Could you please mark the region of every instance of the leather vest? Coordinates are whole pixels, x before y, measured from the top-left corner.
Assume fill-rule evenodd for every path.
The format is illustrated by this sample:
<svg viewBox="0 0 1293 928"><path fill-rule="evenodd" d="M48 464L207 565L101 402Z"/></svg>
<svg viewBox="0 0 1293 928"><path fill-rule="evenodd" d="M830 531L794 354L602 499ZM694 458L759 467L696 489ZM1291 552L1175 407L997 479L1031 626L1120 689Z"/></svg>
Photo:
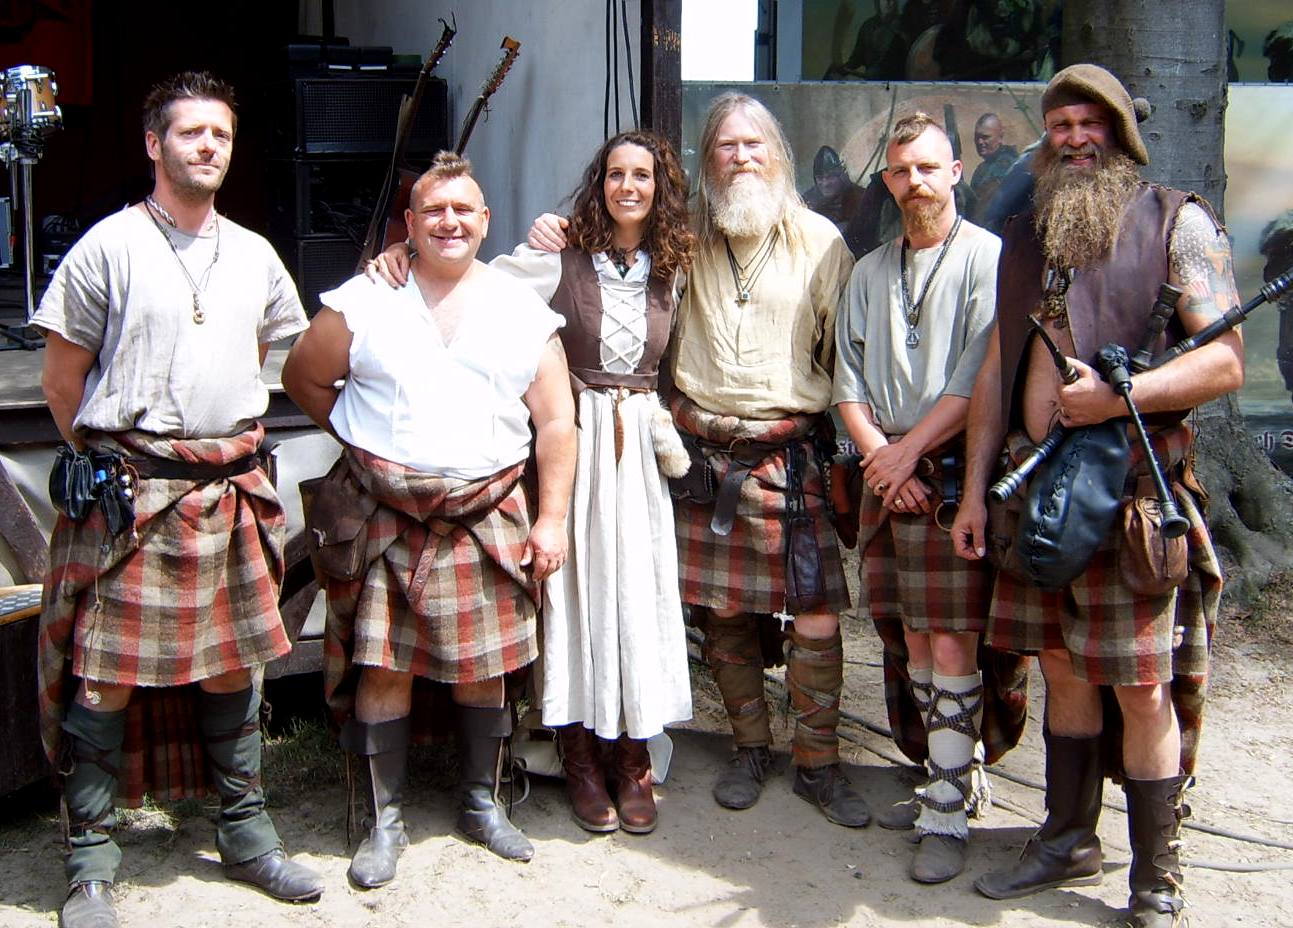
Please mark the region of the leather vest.
<svg viewBox="0 0 1293 928"><path fill-rule="evenodd" d="M1142 183L1125 210L1116 241L1104 261L1077 271L1066 295L1066 315L1077 358L1092 365L1099 349L1113 341L1133 355L1144 341L1151 309L1169 273L1168 246L1177 215L1186 201L1202 205L1215 225L1220 226L1207 203L1194 194ZM1018 424L1010 417L1023 382L1025 353L1032 331L1025 317L1038 311L1042 296L1045 261L1031 211L1012 218L1005 228L998 274L997 321L1001 357L1002 421L1013 427ZM1154 356L1186 337L1175 314L1153 348Z"/></svg>
<svg viewBox="0 0 1293 928"><path fill-rule="evenodd" d="M654 276L648 279L646 316L647 330L643 355L632 373L610 373L601 368L600 342L603 308L599 281L590 254L568 247L561 254L562 270L560 282L550 302L551 308L565 317L566 325L559 331L572 377L587 386L604 387L622 386L639 389L656 389L659 363L667 345L672 326L674 310L670 284Z"/></svg>

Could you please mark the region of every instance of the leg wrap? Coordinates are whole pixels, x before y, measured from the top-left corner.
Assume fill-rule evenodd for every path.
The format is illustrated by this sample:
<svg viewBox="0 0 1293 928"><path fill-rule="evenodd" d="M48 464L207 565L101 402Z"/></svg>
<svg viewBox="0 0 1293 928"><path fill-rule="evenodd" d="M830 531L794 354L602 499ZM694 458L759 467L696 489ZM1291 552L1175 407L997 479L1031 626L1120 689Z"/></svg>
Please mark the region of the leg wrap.
<svg viewBox="0 0 1293 928"><path fill-rule="evenodd" d="M65 871L70 886L93 881L113 882L122 853L109 834L115 824L113 805L120 763L126 712L95 712L73 701L62 726L70 763L63 777L63 801L67 818Z"/></svg>
<svg viewBox="0 0 1293 928"><path fill-rule="evenodd" d="M245 862L280 847L281 842L266 810L261 781L261 736L259 720L260 694L252 687L233 693L211 693L199 691L199 712L209 775L219 795L221 807L217 827L217 846L224 864L234 864Z"/></svg>
<svg viewBox="0 0 1293 928"><path fill-rule="evenodd" d="M721 694L738 747L766 746L772 742L767 705L764 692L763 663L757 627L753 618L745 613L723 618L711 612L706 616L704 655Z"/></svg>
<svg viewBox="0 0 1293 928"><path fill-rule="evenodd" d="M978 740L983 704L983 688L978 674L950 677L934 673L932 677L933 697L926 720L929 749L928 769L930 779L928 785L917 794L921 810L915 828L922 834L942 834L968 839L966 808L971 792L971 774L974 746Z"/></svg>
<svg viewBox="0 0 1293 928"><path fill-rule="evenodd" d="M830 639L809 639L797 632L791 631L792 644L787 660L786 683L795 720L792 748L792 760L797 767L818 768L839 763L837 730L840 717L840 702L843 679L843 660L842 639L838 629Z"/></svg>

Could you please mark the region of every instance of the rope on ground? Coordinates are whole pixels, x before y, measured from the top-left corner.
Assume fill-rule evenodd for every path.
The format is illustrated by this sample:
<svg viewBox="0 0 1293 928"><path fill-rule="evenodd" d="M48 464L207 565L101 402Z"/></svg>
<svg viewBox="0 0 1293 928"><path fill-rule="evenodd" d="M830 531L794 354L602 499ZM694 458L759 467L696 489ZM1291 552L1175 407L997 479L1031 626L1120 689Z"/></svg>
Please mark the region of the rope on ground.
<svg viewBox="0 0 1293 928"><path fill-rule="evenodd" d="M1242 843L1283 850L1293 850L1293 843L1237 831L1188 819L1182 822L1183 828ZM1230 872L1259 872L1293 870L1293 863L1277 862L1235 863L1207 861L1191 861L1187 865L1197 869L1206 869ZM838 736L897 766L911 766L910 761L891 752L880 750L848 731L840 730ZM871 733L892 741L892 730L841 707L840 717ZM1045 783L1008 771L997 765L987 765L988 772L994 776L1040 792L1045 792ZM1027 814L1017 805L993 799L1004 807L1037 825L1042 824L1033 815ZM1125 803L1104 799L1101 806L1126 815ZM699 647L704 637L695 628L687 628L687 639ZM764 678L779 690L785 691L785 682L765 670ZM705 665L699 654L689 650L689 659L701 666Z"/></svg>

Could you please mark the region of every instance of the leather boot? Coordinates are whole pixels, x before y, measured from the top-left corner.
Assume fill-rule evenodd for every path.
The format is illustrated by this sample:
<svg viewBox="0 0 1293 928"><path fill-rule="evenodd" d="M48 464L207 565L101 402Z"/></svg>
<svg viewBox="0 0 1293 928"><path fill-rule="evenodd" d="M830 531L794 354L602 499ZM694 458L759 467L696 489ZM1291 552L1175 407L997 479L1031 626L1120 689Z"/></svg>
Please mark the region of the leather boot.
<svg viewBox="0 0 1293 928"><path fill-rule="evenodd" d="M831 823L847 827L864 827L870 823L870 813L866 802L856 791L837 763L818 768L797 767L793 787L794 793L817 807Z"/></svg>
<svg viewBox="0 0 1293 928"><path fill-rule="evenodd" d="M464 836L486 846L488 850L505 859L527 862L533 857L534 849L528 839L511 823L505 810L500 804L499 785L506 741L513 731L510 706L491 708L458 705L461 806L457 827Z"/></svg>
<svg viewBox="0 0 1293 928"><path fill-rule="evenodd" d="M360 757L361 781L366 808L363 826L368 831L353 855L347 875L357 887L365 889L383 886L395 879L399 857L409 844L402 815L402 800L407 771L407 762L410 734L410 719L406 717L377 723L365 723L353 718L342 727L339 740L342 748Z"/></svg>
<svg viewBox="0 0 1293 928"><path fill-rule="evenodd" d="M73 701L62 726L71 766L63 778L63 800L68 822L65 869L69 885L69 894L60 912L60 924L66 928L116 928L118 923L112 905L110 890L122 854L110 835L110 830L115 824L113 804L120 764L126 712L96 712Z"/></svg>
<svg viewBox="0 0 1293 928"><path fill-rule="evenodd" d="M614 832L621 824L607 790L606 775L601 763L599 739L593 732L577 722L557 728L567 794L571 805L572 817L581 828L594 833Z"/></svg>
<svg viewBox="0 0 1293 928"><path fill-rule="evenodd" d="M744 613L724 618L708 611L705 616L703 653L720 692L733 731L737 753L715 781L712 792L717 803L725 808L739 810L750 808L758 800L766 773L771 764L770 744L772 740L763 680L763 661L756 618Z"/></svg>
<svg viewBox="0 0 1293 928"><path fill-rule="evenodd" d="M1181 820L1189 814L1183 802L1183 793L1188 779L1185 775L1156 780L1126 780L1123 785L1126 798L1132 860L1129 872L1130 897L1129 902L1132 924L1145 928L1173 928L1180 924L1185 901L1181 892L1183 877L1179 857Z"/></svg>
<svg viewBox="0 0 1293 928"><path fill-rule="evenodd" d="M621 827L627 832L635 834L646 834L654 830L657 824L657 810L651 782L650 758L645 740L629 738L627 734L621 734L615 743L613 752L614 766L613 776L616 801Z"/></svg>
<svg viewBox="0 0 1293 928"><path fill-rule="evenodd" d="M772 764L771 752L767 746L760 745L752 747L738 747L724 770L715 781L712 792L717 803L725 808L742 811L753 806L761 793L762 785Z"/></svg>
<svg viewBox="0 0 1293 928"><path fill-rule="evenodd" d="M73 885L61 911L59 922L60 928L118 928L119 923L112 905L109 882L91 881Z"/></svg>
<svg viewBox="0 0 1293 928"><path fill-rule="evenodd" d="M273 897L285 901L304 901L319 898L324 888L317 872L287 858L266 808L260 780L261 768L260 695L252 686L234 693L209 693L199 689L199 717L206 754L208 775L220 798L220 811L217 823L217 844L227 878L252 884Z"/></svg>
<svg viewBox="0 0 1293 928"><path fill-rule="evenodd" d="M1044 728L1046 751L1046 821L1026 846L1017 865L981 876L973 885L982 894L993 899L1013 899L1054 887L1098 884L1102 877L1102 850L1096 831L1101 805L1103 774L1100 756L1100 736L1074 738L1056 735Z"/></svg>

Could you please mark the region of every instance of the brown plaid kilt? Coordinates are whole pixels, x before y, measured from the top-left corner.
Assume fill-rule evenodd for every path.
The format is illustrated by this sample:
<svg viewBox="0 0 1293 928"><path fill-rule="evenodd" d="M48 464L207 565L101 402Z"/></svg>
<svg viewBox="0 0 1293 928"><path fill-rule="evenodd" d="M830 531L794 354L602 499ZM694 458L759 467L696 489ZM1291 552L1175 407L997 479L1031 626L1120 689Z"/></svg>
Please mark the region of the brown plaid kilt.
<svg viewBox="0 0 1293 928"><path fill-rule="evenodd" d="M130 700L119 790L122 805L138 805L146 791L161 802L208 792L193 689L181 685L273 660L291 649L276 605L283 568L282 542L285 520L276 492L262 469L244 474L206 482L181 479L150 479L137 481L135 533L109 540L101 512L97 508L80 524L59 516L50 542L51 570L46 582L38 648L38 673L42 739L51 762L58 764L64 708L75 693L76 677L138 687ZM207 439L173 439L137 432L90 436L93 444L116 446L129 453L218 466L255 453L265 436L260 424L237 436Z"/></svg>
<svg viewBox="0 0 1293 928"><path fill-rule="evenodd" d="M771 614L785 610L785 520L787 483L784 448L767 454L750 472L742 486L731 534L719 537L709 528L714 507L676 499L675 518L681 596L684 602L709 608ZM743 440L778 445L800 440L806 462L803 484L807 513L813 518L826 595L824 610L838 613L851 604L834 530L831 525L823 481L808 435L818 417L798 416L780 420L746 420L709 413L684 398L672 405L678 427L709 442L737 447ZM721 483L732 461L729 453L705 448L717 484Z"/></svg>
<svg viewBox="0 0 1293 928"><path fill-rule="evenodd" d="M531 508L522 478L524 461L488 477L472 481L425 475L350 446L344 452L350 475L379 504L367 525L367 572L355 581L327 580L328 613L325 643L325 696L340 717L350 714L360 666L376 666L450 683L482 681L528 665L537 657L536 605L539 591L520 563L530 531Z"/></svg>
<svg viewBox="0 0 1293 928"><path fill-rule="evenodd" d="M1160 596L1141 596L1126 588L1117 565L1123 534L1115 529L1095 553L1086 571L1064 589L1045 591L1003 570L998 574L985 638L992 646L1027 653L1048 649L1068 649L1076 676L1096 685L1139 685L1169 682L1182 731L1182 767L1187 773L1193 769L1201 729L1211 639L1217 617L1223 578L1201 509L1193 493L1179 482L1172 483L1179 511L1191 523L1187 538L1189 573L1183 585ZM1189 448L1192 433L1182 424L1154 435L1155 452L1168 475L1178 469ZM1144 470L1143 457L1137 447L1131 459L1133 474Z"/></svg>
<svg viewBox="0 0 1293 928"><path fill-rule="evenodd" d="M866 610L873 620L896 617L910 630L921 632L979 632L985 628L992 591L992 569L984 561L968 561L955 555L949 533L938 526L934 513L894 513L884 508L880 497L865 489L860 502L859 548L862 552L860 562L859 611ZM937 473L931 479L937 484Z"/></svg>

